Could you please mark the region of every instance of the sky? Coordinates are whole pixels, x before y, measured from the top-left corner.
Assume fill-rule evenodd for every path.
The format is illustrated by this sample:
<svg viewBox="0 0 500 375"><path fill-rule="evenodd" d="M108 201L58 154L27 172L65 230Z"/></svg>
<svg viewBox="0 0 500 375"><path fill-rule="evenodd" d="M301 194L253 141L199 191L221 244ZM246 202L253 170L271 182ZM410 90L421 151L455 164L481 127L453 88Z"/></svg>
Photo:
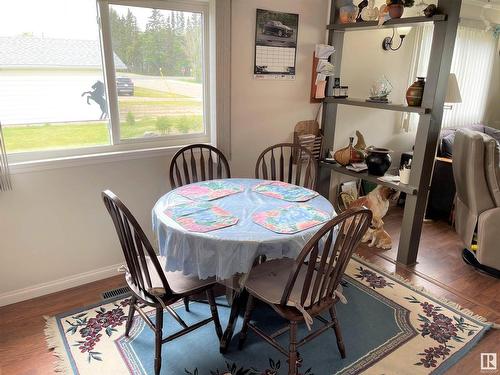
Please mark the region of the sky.
<svg viewBox="0 0 500 375"><path fill-rule="evenodd" d="M35 36L40 37L74 39L97 40L98 36L97 15L96 0L15 0L0 0L0 36L16 36L26 33L31 33ZM133 12L137 18L138 26L143 30L151 11L147 8L133 7ZM120 14L126 14L128 6L112 6Z"/></svg>

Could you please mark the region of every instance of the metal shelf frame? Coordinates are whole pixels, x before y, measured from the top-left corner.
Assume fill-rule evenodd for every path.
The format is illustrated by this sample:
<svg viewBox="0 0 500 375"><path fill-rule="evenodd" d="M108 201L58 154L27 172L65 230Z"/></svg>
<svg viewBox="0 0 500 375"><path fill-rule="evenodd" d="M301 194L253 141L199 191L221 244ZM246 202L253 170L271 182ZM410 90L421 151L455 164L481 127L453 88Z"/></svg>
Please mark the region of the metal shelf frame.
<svg viewBox="0 0 500 375"><path fill-rule="evenodd" d="M420 117L416 136L412 169L409 186L414 188L413 194L408 194L406 201L397 256L397 262L407 265L416 264L426 205L441 126L448 79L450 72L462 0L438 0L438 7L441 14L431 18L413 17L390 20L381 26L383 28L405 26L427 22L434 22L434 30L430 60L423 100L421 107L410 107L399 105L361 102L361 100L328 98L324 101L322 123L326 151L333 147L337 120L338 105L352 105L379 109L418 113ZM336 47L336 53L332 55L331 60L339 77L340 75L345 32L379 28L374 22L346 24L337 23L338 15L337 0L331 0L331 8L328 29L328 43ZM352 175L350 171L332 167L326 163L320 163L319 192L329 199L332 172ZM327 96L333 97L333 80L329 80L327 88ZM361 174L356 177L371 180L373 176Z"/></svg>

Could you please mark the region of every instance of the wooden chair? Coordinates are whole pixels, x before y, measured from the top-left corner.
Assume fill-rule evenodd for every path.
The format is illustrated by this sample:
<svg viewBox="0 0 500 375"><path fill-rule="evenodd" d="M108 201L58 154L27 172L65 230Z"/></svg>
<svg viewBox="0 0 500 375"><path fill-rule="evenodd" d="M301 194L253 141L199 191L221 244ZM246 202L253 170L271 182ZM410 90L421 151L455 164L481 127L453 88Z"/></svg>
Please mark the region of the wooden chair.
<svg viewBox="0 0 500 375"><path fill-rule="evenodd" d="M151 245L137 221L124 204L110 190L102 192L104 203L111 216L119 238L127 266L125 277L132 292L130 308L126 325L125 336L129 335L135 311L143 318L145 322L155 333L155 374L160 374L161 362L161 348L162 344L186 334L212 321L214 322L216 333L220 340L223 331L220 324L213 291L215 279L200 280L196 278L183 276L181 272L164 272L166 259L156 255ZM174 302L205 291L211 311L211 317L189 326L180 317L171 306ZM165 338L162 333L163 325L163 315L164 309L182 326L181 330ZM155 308L155 322L154 324L142 310L137 301Z"/></svg>
<svg viewBox="0 0 500 375"><path fill-rule="evenodd" d="M169 174L170 180L170 184L172 189L191 183L231 177L229 165L226 158L222 152L216 148L212 146L204 144L194 144L181 148L174 156L170 164L170 170Z"/></svg>
<svg viewBox="0 0 500 375"><path fill-rule="evenodd" d="M289 143L280 143L265 149L260 155L257 160L255 171L256 178L260 179L277 180L305 187L311 189L315 190L318 173L317 161L309 150L297 144ZM298 161L294 167L294 160Z"/></svg>
<svg viewBox="0 0 500 375"><path fill-rule="evenodd" d="M296 260L284 258L265 262L252 269L245 285L249 295L240 336L239 349L243 347L249 328L286 356L289 362L289 375L297 375L297 364L298 356L297 349L330 328L334 330L341 357L345 359L345 349L334 305L339 301L338 287L352 253L367 230L372 218L372 211L362 208L348 210L326 223L305 246ZM268 304L283 318L289 320L287 327L269 335L250 322L254 301L254 297ZM314 318L323 323L322 327L314 331L301 340L297 341L297 325L303 321L310 325ZM289 349L283 348L275 338L289 331ZM321 314L328 310L331 320L324 319Z"/></svg>
<svg viewBox="0 0 500 375"><path fill-rule="evenodd" d="M230 168L226 158L222 152L213 146L204 144L194 144L183 147L172 158L169 169L170 185L172 189L188 184L198 182L209 180L225 178L231 178ZM187 296L184 300L185 309L189 312L189 299Z"/></svg>

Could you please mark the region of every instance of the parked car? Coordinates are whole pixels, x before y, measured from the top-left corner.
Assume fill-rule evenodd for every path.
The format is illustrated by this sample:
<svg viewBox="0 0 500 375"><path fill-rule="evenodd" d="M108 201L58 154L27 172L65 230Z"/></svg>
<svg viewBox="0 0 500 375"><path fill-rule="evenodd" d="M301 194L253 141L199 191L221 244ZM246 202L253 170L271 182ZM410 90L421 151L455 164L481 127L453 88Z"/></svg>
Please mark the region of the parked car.
<svg viewBox="0 0 500 375"><path fill-rule="evenodd" d="M283 24L282 22L278 21L267 21L264 26L263 31L264 34L268 34L277 36L290 38L293 34L293 29Z"/></svg>
<svg viewBox="0 0 500 375"><path fill-rule="evenodd" d="M134 84L132 80L128 77L118 77L116 78L116 82L117 92L119 96L122 96L126 95L133 96L134 94Z"/></svg>

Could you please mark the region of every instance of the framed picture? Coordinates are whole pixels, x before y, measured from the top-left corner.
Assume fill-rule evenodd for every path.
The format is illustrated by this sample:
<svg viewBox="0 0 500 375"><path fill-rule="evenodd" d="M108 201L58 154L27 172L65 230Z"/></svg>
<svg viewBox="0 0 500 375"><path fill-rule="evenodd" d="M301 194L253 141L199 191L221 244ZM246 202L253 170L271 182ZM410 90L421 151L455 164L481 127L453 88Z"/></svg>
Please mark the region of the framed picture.
<svg viewBox="0 0 500 375"><path fill-rule="evenodd" d="M257 9L256 22L255 58L254 65L254 77L258 79L295 79L296 63L296 56L298 29L299 15L296 14Z"/></svg>

